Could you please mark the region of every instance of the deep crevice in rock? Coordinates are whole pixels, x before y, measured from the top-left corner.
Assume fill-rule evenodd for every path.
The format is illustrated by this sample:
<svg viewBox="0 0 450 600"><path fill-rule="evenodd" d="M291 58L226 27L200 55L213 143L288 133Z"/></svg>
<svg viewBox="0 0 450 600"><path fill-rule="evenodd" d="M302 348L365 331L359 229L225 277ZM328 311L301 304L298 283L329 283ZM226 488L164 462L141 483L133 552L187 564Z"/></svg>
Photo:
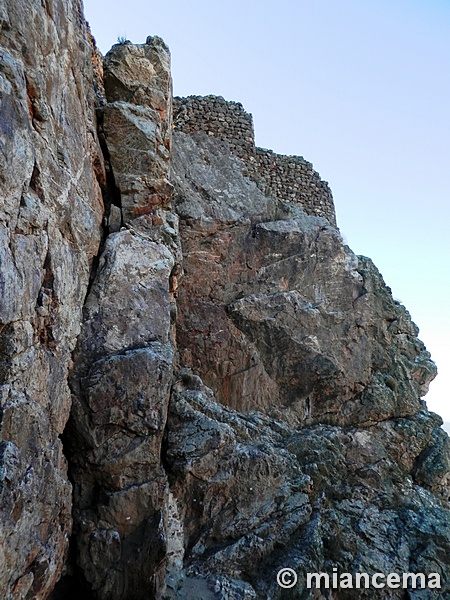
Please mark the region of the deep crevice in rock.
<svg viewBox="0 0 450 600"><path fill-rule="evenodd" d="M103 252L108 235L124 226L122 211L122 203L120 190L116 184L106 140L103 130L103 109L99 106L96 110L97 128L98 137L105 167L106 177L105 185L101 187L102 194L104 205L104 213L102 233L99 249L92 261L91 270L86 297L88 296L97 273L101 256Z"/></svg>
<svg viewBox="0 0 450 600"><path fill-rule="evenodd" d="M44 193L41 182L40 177L40 171L36 161L35 161L32 174L30 179L29 186L33 191L35 191L38 197L42 201L44 201Z"/></svg>
<svg viewBox="0 0 450 600"><path fill-rule="evenodd" d="M66 563L65 572L54 588L48 600L80 600L81 597L84 600L96 600L96 596L86 581L84 576L76 561L76 537L72 535L69 540L69 546L68 557Z"/></svg>
<svg viewBox="0 0 450 600"><path fill-rule="evenodd" d="M98 131L102 152L93 161L93 172L78 191L92 190L96 178L102 189L105 211L102 236L85 297L87 273L75 274L67 298L76 298L76 306L53 305L56 293L72 281L63 271L78 263L50 238L55 228L67 249L75 247L84 266L98 241L99 207L94 205L87 224L69 211L59 221L51 211L61 201L48 186L48 164L71 176L75 153L61 130L49 158L38 148L39 166L30 159L23 183L22 212L45 217L51 254L41 247L31 306L41 318L34 330L21 318L0 327L0 379L6 366L19 379L31 363L32 386L24 375L21 387L5 393L4 426L13 441L3 442L1 477L11 502L1 515L17 548L26 548L40 518L45 530L33 557L23 553L12 586L29 585L28 597L41 594L47 574L62 548L58 571L60 575L70 519L63 516L70 494L56 438L56 487L46 487L47 471L39 471L41 463L23 448L33 440L34 430L24 439L19 428L55 418L58 433L68 411L68 396L59 414L54 389L66 383L55 366L52 332L71 327L58 317L70 309L78 315L84 300L85 318L71 373L74 406L61 438L74 494L74 525L67 564L50 600L148 598L164 589L165 564L180 538L189 552L185 562L215 583L230 576L240 592L250 580L261 597L276 597L276 570L281 563L322 571L332 561L352 570L354 557L371 568L374 549L398 546L401 569L441 567L435 556L448 556L448 515L439 503L449 470L448 439L437 428L431 437L432 415L416 413L417 384L431 378L432 368L399 304L393 302L378 272L343 248L340 235L315 217L325 212L334 221L331 194L307 161L255 149L249 130L248 151L258 161L273 196L270 202L243 176L241 164L217 140L181 134L174 147L172 166L181 219L181 234L169 216L168 153L158 165L149 160L155 143L170 149L169 120L161 127L164 140L151 133L162 124L150 122L145 139L126 120L126 111L108 126L111 156L103 128L103 110L97 109ZM109 65L112 89L135 115L154 100L141 80L146 56L151 81L156 68L170 115L169 56L162 42L151 38L143 45L124 44L113 51ZM229 115L239 141L252 119L238 104L197 98L208 132L214 133L211 102ZM35 127L47 127L45 87L38 76L39 87L28 84L29 115ZM33 469L41 487L53 501L65 484L67 493L56 509L35 498L24 500L15 481L32 481ZM19 361L36 347L42 360L41 394L34 395L34 384L39 378L35 363ZM28 536L21 517L26 505L37 512ZM47 531L61 533L53 548L45 538L48 513L53 520ZM83 103L79 80L65 100ZM21 249L15 248L14 269L24 278L34 269L20 271ZM183 286L176 304L180 261L185 265ZM25 412L35 403L49 408L48 414ZM137 79L128 90L114 71L123 69L126 81ZM187 372L177 386L180 362L196 370ZM97 277L96 304L85 302ZM296 202L296 208L277 200L283 191ZM78 209L99 199L85 192ZM399 567L387 550L383 558L391 569ZM320 190L307 194L310 174ZM98 272L101 253L111 269ZM180 334L179 353L175 353L175 324ZM139 163L143 147L148 150L149 162ZM68 357L75 333L62 349ZM234 121L232 105L246 122ZM123 226L125 213L128 229L106 239ZM66 73L78 80L73 63ZM215 402L224 398L236 411ZM237 153L248 153L243 144L236 144ZM299 214L301 204L314 215ZM280 174L291 165L287 182ZM13 315L17 304L6 297ZM39 344L31 337L42 328ZM44 457L45 469L52 467L50 458ZM140 69L132 72L136 54ZM213 388L206 389L197 373ZM353 300L367 294L366 303Z"/></svg>
<svg viewBox="0 0 450 600"><path fill-rule="evenodd" d="M106 188L104 191L105 217L107 224L111 216L111 207L115 206L121 210L122 206L121 195L120 190L116 184L105 134L103 128L103 123L104 117L103 108L97 108L96 112L97 120L97 132L104 160L106 173ZM120 225L123 225L123 220L122 218Z"/></svg>

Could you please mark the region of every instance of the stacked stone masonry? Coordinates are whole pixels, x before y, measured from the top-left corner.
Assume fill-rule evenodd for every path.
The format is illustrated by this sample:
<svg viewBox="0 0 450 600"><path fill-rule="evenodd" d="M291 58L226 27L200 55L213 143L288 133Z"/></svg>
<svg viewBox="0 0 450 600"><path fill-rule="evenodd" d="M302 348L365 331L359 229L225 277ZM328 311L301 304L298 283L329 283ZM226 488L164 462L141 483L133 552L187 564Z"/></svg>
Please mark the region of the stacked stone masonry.
<svg viewBox="0 0 450 600"><path fill-rule="evenodd" d="M307 214L325 217L333 226L337 225L332 194L327 182L323 181L310 163L301 156L287 156L278 154L270 150L255 147L253 122L252 115L246 112L241 103L227 101L219 96L210 95L208 96L190 96L185 98L175 97L173 103L175 129L187 133L202 131L209 135L227 142L232 152L247 163L248 174L264 192L286 200L298 202Z"/></svg>
<svg viewBox="0 0 450 600"><path fill-rule="evenodd" d="M255 156L255 147L253 121L251 114L245 112L241 103L230 102L219 96L210 95L206 96L190 96L186 98L174 97L173 102L175 129L188 133L203 131L208 134L228 142L231 150L238 156L247 161Z"/></svg>

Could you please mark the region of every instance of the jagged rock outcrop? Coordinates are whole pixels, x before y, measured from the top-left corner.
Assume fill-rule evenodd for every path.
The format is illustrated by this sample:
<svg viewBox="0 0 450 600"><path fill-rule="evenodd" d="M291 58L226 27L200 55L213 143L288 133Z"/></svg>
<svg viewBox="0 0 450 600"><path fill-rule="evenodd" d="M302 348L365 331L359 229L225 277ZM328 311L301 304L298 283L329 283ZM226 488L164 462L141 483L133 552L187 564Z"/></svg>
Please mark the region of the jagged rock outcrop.
<svg viewBox="0 0 450 600"><path fill-rule="evenodd" d="M82 309L90 273L90 266L99 246L103 206L100 188L105 178L94 118L91 55L80 0L52 0L31 3L3 0L0 4L0 407L0 597L6 600L24 598L45 599L61 575L71 532L71 491L61 439L70 410L70 395L67 374L80 326Z"/></svg>
<svg viewBox="0 0 450 600"><path fill-rule="evenodd" d="M171 195L171 187L168 181L168 164L171 148L172 108L172 93L170 63L170 56L164 43L160 38L152 37L144 45L134 45L130 43L118 44L106 56L104 66L104 84L107 103L102 112L103 124L107 149L116 185L119 190L123 221L127 222L141 215L154 212L155 207L168 208Z"/></svg>
<svg viewBox="0 0 450 600"><path fill-rule="evenodd" d="M184 565L189 574L209 574L209 593L230 597L285 598L275 581L278 569L288 566L299 572L299 581L289 598L328 597L306 590L306 572L386 572L438 572L444 589L418 593L417 597L445 597L449 592L449 526L449 443L438 416L426 412L421 399L436 371L405 308L395 301L370 259L355 256L325 219L304 214L296 205L266 197L243 175L244 165L220 142L200 132L174 135L173 179L183 253L184 275L178 298L177 338L180 363L198 375L175 388L169 411L167 461L172 471L172 491L180 509L185 539ZM334 598L386 598L386 590L336 591ZM181 599L189 594L189 581L175 578L180 590L172 595ZM234 410L219 407L198 379L199 374L213 390L217 400ZM390 590L390 598L404 598L404 591Z"/></svg>
<svg viewBox="0 0 450 600"><path fill-rule="evenodd" d="M171 189L168 179L171 132L171 95L170 54L160 38L149 38L145 45L117 44L105 58L105 85L106 103L99 113L106 153L112 171L125 227L107 237L85 306L82 330L78 340L71 377L73 404L67 439L74 489L74 533L77 562L87 586L99 598L153 598L163 586L165 571L168 482L161 460L162 446L173 375L174 347L174 289L180 257L176 215L170 213Z"/></svg>
<svg viewBox="0 0 450 600"><path fill-rule="evenodd" d="M178 337L181 363L194 369L215 392L220 401L239 410L260 409L275 415L281 412L294 424L302 425L319 422L346 424L368 424L392 417L414 414L420 409L420 400L436 370L423 345L416 337L418 331L403 306L395 302L370 260L355 256L343 243L339 232L322 218L308 216L296 205L267 198L242 173L241 161L227 153L225 145L200 133L189 136L177 132L174 143L173 178L176 188L185 275L179 297Z"/></svg>
<svg viewBox="0 0 450 600"><path fill-rule="evenodd" d="M186 132L173 130L169 50L160 38L150 36L145 44L118 43L102 63L82 17L80 4L72 0L54 0L28 7L8 1L0 4L2 101L0 117L2 153L0 229L0 392L1 396L0 495L0 595L8 600L81 597L105 600L173 599L386 598L442 599L450 596L450 444L439 417L427 411L423 397L436 370L405 308L394 300L371 260L353 255L334 226L334 211L328 186L302 157L282 157L254 149L250 118L237 103L228 111L225 100L178 100L177 113ZM442 585L439 590L308 590L307 571L332 573L333 567L341 572L438 573ZM299 577L291 591L279 588L275 576L281 567L292 567ZM203 113L201 132L191 116L214 101L225 117ZM239 130L247 131L244 145L234 138Z"/></svg>
<svg viewBox="0 0 450 600"><path fill-rule="evenodd" d="M437 591L408 592L412 598L445 598L448 594L448 554L450 550L450 525L448 503L441 503L427 485L423 487L416 477L414 463L421 462L434 445L433 436L444 437L439 418L422 410L412 418L391 419L368 428L316 425L297 429L255 411L243 414L214 403L212 392L194 378L186 376L176 386L171 402L167 459L171 471L172 489L180 510L186 550L184 556L185 577L172 571L168 580L170 598L195 598L199 574L205 579L202 598L327 598L326 590L317 594L306 588L306 572L331 572L334 566L341 572L427 573L438 572L445 584ZM364 590L342 590L333 593L333 598L405 598L404 590ZM299 574L298 586L289 593L276 585L276 574L282 567L290 567ZM436 473L437 463L448 473L449 463L447 458L437 460L433 468ZM448 482L441 489L448 500Z"/></svg>

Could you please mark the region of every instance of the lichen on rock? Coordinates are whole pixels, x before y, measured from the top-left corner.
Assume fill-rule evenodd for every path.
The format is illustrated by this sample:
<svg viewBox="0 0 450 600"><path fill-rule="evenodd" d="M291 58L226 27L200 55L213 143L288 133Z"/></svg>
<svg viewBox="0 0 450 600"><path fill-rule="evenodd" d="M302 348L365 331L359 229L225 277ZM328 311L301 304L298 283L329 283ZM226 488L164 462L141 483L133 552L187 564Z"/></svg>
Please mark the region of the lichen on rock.
<svg viewBox="0 0 450 600"><path fill-rule="evenodd" d="M71 401L67 375L80 326L82 310L92 263L100 242L103 205L100 187L103 164L94 121L91 55L79 0L50 0L42 4L2 0L0 8L0 364L0 597L6 599L31 598L39 600L48 597L63 569L72 527L72 495L61 437L69 415Z"/></svg>
<svg viewBox="0 0 450 600"><path fill-rule="evenodd" d="M0 596L8 600L81 597L109 600L169 599L386 598L386 590L308 590L307 572L438 573L442 584L440 591L390 589L389 598L446 598L450 593L450 443L440 418L427 410L423 397L437 371L407 311L392 295L372 261L349 250L337 229L330 189L303 157L283 157L255 147L252 120L240 104L212 96L174 100L174 127L169 50L160 37L148 37L145 44L116 44L102 61L76 0L52 0L30 7L6 0L0 7L0 140L4 162L0 175L0 579ZM296 570L298 582L289 592L278 587L276 576L282 566ZM27 31L27 49L17 42Z"/></svg>

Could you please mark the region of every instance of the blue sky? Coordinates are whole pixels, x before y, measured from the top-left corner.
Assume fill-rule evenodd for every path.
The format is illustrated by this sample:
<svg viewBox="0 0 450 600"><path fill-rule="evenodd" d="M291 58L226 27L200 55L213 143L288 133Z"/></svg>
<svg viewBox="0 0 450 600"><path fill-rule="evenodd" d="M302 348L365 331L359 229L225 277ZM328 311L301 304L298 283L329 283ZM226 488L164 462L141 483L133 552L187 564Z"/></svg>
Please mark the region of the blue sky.
<svg viewBox="0 0 450 600"><path fill-rule="evenodd" d="M240 102L253 114L257 145L285 154L302 154L330 184L334 197L340 231L354 252L372 257L396 297L404 303L420 330L420 335L438 366L439 374L426 398L429 407L450 422L450 354L447 348L450 337L450 292L450 115L450 2L446 0L282 0L230 0L226 1L134 0L115 2L108 0L85 0L85 13L101 51L105 54L118 37L125 37L135 43L143 43L148 35L160 35L169 45L172 55L174 90L175 95L216 94Z"/></svg>

